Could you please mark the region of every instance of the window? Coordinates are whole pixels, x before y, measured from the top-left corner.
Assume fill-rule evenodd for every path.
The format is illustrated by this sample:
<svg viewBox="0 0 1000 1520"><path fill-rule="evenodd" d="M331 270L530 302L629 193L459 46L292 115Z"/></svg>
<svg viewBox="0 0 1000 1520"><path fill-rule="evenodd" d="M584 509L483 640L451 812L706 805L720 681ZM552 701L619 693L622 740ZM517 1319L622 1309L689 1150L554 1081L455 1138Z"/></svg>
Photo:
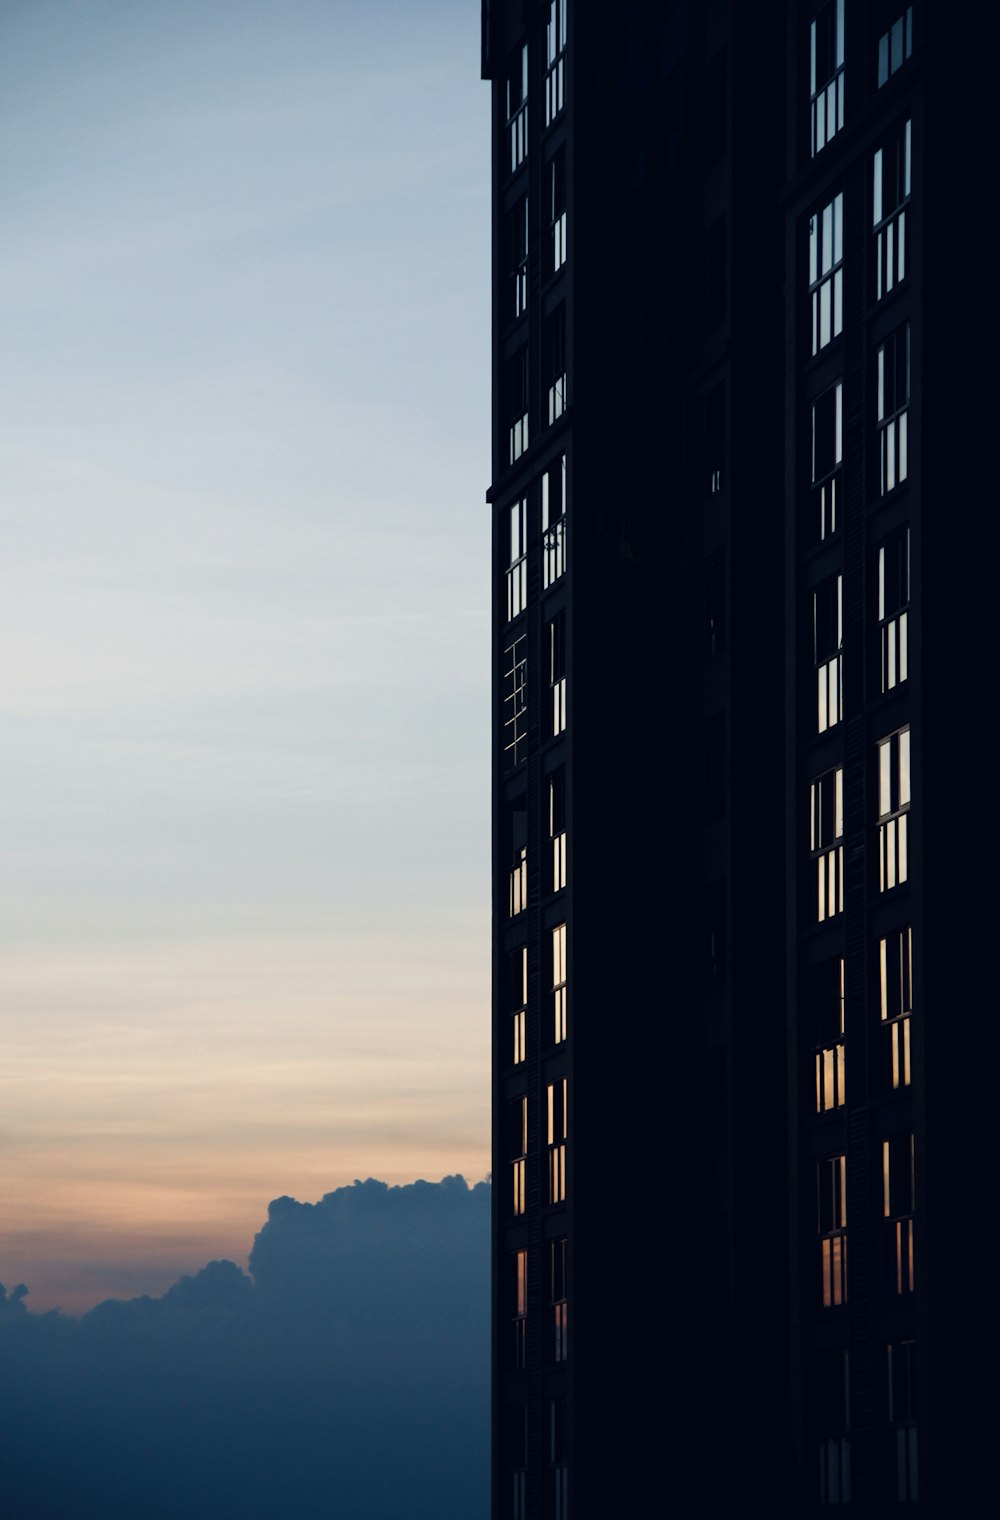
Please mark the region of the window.
<svg viewBox="0 0 1000 1520"><path fill-rule="evenodd" d="M548 400L548 421L550 425L563 415L567 398L565 305L561 304L543 320L543 342Z"/></svg>
<svg viewBox="0 0 1000 1520"><path fill-rule="evenodd" d="M528 1409L526 1404L519 1404L505 1410L505 1443L507 1451L511 1485L511 1520L526 1520L526 1475L528 1448Z"/></svg>
<svg viewBox="0 0 1000 1520"><path fill-rule="evenodd" d="M511 1195L512 1212L514 1216L524 1215L525 1209L525 1165L527 1153L527 1137L528 1123L527 1096L522 1096L512 1101L508 1106L509 1152L511 1171Z"/></svg>
<svg viewBox="0 0 1000 1520"><path fill-rule="evenodd" d="M552 1481L552 1500L551 1513L554 1520L568 1520L568 1453L566 1400L561 1398L550 1401L550 1429L549 1452Z"/></svg>
<svg viewBox="0 0 1000 1520"><path fill-rule="evenodd" d="M567 456L562 454L542 475L542 521L543 587L547 588L564 574L566 567Z"/></svg>
<svg viewBox="0 0 1000 1520"><path fill-rule="evenodd" d="M548 624L548 636L552 725L552 736L557 736L566 730L567 722L566 691L566 657L565 612L559 612Z"/></svg>
<svg viewBox="0 0 1000 1520"><path fill-rule="evenodd" d="M546 102L546 126L550 125L564 106L564 61L567 17L566 0L550 0L546 39L547 45Z"/></svg>
<svg viewBox="0 0 1000 1520"><path fill-rule="evenodd" d="M707 230L705 238L704 264L705 280L705 332L710 333L724 321L726 313L727 291L726 285L727 239L726 217L722 215Z"/></svg>
<svg viewBox="0 0 1000 1520"><path fill-rule="evenodd" d="M725 444L725 386L720 383L706 396L704 405L705 473L707 494L713 495L722 491Z"/></svg>
<svg viewBox="0 0 1000 1520"><path fill-rule="evenodd" d="M824 1506L848 1505L851 1501L850 1447L849 1438L850 1410L849 1383L849 1356L847 1350L835 1349L818 1353L816 1371L816 1421L819 1434L819 1503Z"/></svg>
<svg viewBox="0 0 1000 1520"><path fill-rule="evenodd" d="M817 682L817 715L818 732L822 733L843 720L843 651L842 576L838 573L822 583L813 594L813 632L814 660Z"/></svg>
<svg viewBox="0 0 1000 1520"><path fill-rule="evenodd" d="M906 680L908 675L908 607L910 599L910 573L909 530L906 526L881 544L878 551L878 614L881 648L881 691L887 692Z"/></svg>
<svg viewBox="0 0 1000 1520"><path fill-rule="evenodd" d="M906 480L908 471L907 449L908 437L908 412L910 385L910 330L907 324L895 332L876 352L877 421L879 441L880 491L884 495Z"/></svg>
<svg viewBox="0 0 1000 1520"><path fill-rule="evenodd" d="M557 1362L566 1361L568 1356L567 1285L567 1239L563 1237L549 1242L550 1288L550 1303L552 1311L552 1359Z"/></svg>
<svg viewBox="0 0 1000 1520"><path fill-rule="evenodd" d="M813 522L818 526L818 536L821 541L836 532L840 526L838 482L843 455L842 400L842 384L839 382L818 397L812 406L812 427L811 450Z"/></svg>
<svg viewBox="0 0 1000 1520"><path fill-rule="evenodd" d="M912 54L913 36L912 6L909 6L893 23L885 33L880 36L877 47L877 84L880 89Z"/></svg>
<svg viewBox="0 0 1000 1520"><path fill-rule="evenodd" d="M565 888L567 881L566 802L566 775L563 767L549 776L549 836L552 855L552 867L551 890L557 892Z"/></svg>
<svg viewBox="0 0 1000 1520"><path fill-rule="evenodd" d="M566 1197L567 1082L567 1078L562 1078L547 1086L548 1200L549 1204L564 1201Z"/></svg>
<svg viewBox="0 0 1000 1520"><path fill-rule="evenodd" d="M527 867L527 822L526 799L522 796L509 804L505 811L507 842L509 865L509 917L515 917L527 908L528 894Z"/></svg>
<svg viewBox="0 0 1000 1520"><path fill-rule="evenodd" d="M908 119L902 128L875 152L873 163L873 226L875 234L876 278L876 299L880 300L906 277L906 205L911 191L911 123Z"/></svg>
<svg viewBox="0 0 1000 1520"><path fill-rule="evenodd" d="M524 315L527 309L528 285L528 196L522 196L507 215L510 256L510 275L508 316L515 320Z"/></svg>
<svg viewBox="0 0 1000 1520"><path fill-rule="evenodd" d="M524 1371L526 1367L527 1301L527 1250L519 1250L508 1256L508 1299L512 1330L511 1341L511 1365L514 1372Z"/></svg>
<svg viewBox="0 0 1000 1520"><path fill-rule="evenodd" d="M510 766L515 766L524 760L526 751L527 725L526 637L522 635L505 648L503 671L503 741L505 762Z"/></svg>
<svg viewBox="0 0 1000 1520"><path fill-rule="evenodd" d="M507 584L507 620L511 621L525 610L527 597L527 499L522 499L509 507L509 530Z"/></svg>
<svg viewBox="0 0 1000 1520"><path fill-rule="evenodd" d="M553 987L554 1043L559 1044L567 1038L567 925L563 923L552 930L552 983Z"/></svg>
<svg viewBox="0 0 1000 1520"><path fill-rule="evenodd" d="M507 361L506 377L507 395L507 410L509 421L509 462L514 463L528 447L528 352L526 344Z"/></svg>
<svg viewBox="0 0 1000 1520"><path fill-rule="evenodd" d="M846 1240L846 1158L842 1154L820 1161L817 1170L818 1211L818 1229L820 1248L821 1299L824 1307L839 1306L847 1301Z"/></svg>
<svg viewBox="0 0 1000 1520"><path fill-rule="evenodd" d="M882 1025L887 1039L887 1079L893 1090L910 1085L911 1079L910 1022L912 1014L912 929L908 926L880 939L880 1008Z"/></svg>
<svg viewBox="0 0 1000 1520"><path fill-rule="evenodd" d="M821 922L843 911L843 767L831 771L812 782L810 790L810 849L817 866L817 918Z"/></svg>
<svg viewBox="0 0 1000 1520"><path fill-rule="evenodd" d="M549 272L555 273L564 265L567 255L566 165L566 148L560 146L548 165L550 222L549 227Z"/></svg>
<svg viewBox="0 0 1000 1520"><path fill-rule="evenodd" d="M815 1019L814 1052L816 1113L822 1113L845 1104L845 1032L844 957L834 957L820 963L811 969L808 982L808 996Z"/></svg>
<svg viewBox="0 0 1000 1520"><path fill-rule="evenodd" d="M526 1018L528 998L528 946L520 946L508 953L508 1005L511 1017L512 1035L512 1063L518 1065L526 1059Z"/></svg>
<svg viewBox="0 0 1000 1520"><path fill-rule="evenodd" d="M514 172L526 158L528 144L527 129L528 90L528 48L526 43L516 50L506 79L506 124L508 147L508 163L510 172Z"/></svg>
<svg viewBox="0 0 1000 1520"><path fill-rule="evenodd" d="M912 1292L914 1285L914 1253L913 1230L914 1195L914 1136L910 1133L902 1133L883 1140L883 1215L888 1224L888 1287L897 1294Z"/></svg>
<svg viewBox="0 0 1000 1520"><path fill-rule="evenodd" d="M724 646L725 612L725 564L724 551L720 549L712 554L706 562L705 575L705 619L706 657L711 660L721 653Z"/></svg>
<svg viewBox="0 0 1000 1520"><path fill-rule="evenodd" d="M879 822L878 827L880 883L879 890L885 893L908 880L907 816L910 804L910 729L904 729L881 740L878 745Z"/></svg>
<svg viewBox="0 0 1000 1520"><path fill-rule="evenodd" d="M888 1497L900 1504L919 1502L917 1426L917 1361L915 1340L909 1339L890 1342L887 1347L887 1368L888 1420L890 1428L890 1491Z"/></svg>
<svg viewBox="0 0 1000 1520"><path fill-rule="evenodd" d="M829 0L812 21L810 28L810 153L814 157L844 125L844 0Z"/></svg>
<svg viewBox="0 0 1000 1520"><path fill-rule="evenodd" d="M809 276L812 316L812 353L816 354L842 332L843 317L843 195L842 192L809 220Z"/></svg>

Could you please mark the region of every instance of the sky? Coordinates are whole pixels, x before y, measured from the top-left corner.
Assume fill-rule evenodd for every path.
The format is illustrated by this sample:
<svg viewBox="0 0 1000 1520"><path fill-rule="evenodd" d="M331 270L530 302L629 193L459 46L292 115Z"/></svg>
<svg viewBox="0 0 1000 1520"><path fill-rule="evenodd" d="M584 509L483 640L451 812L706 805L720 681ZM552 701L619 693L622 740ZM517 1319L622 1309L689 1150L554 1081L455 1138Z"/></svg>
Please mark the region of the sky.
<svg viewBox="0 0 1000 1520"><path fill-rule="evenodd" d="M479 5L456 0L0 0L0 829L0 1282L28 1284L30 1308L81 1311L110 1296L156 1294L216 1256L241 1263L272 1197L315 1199L354 1180L488 1174L489 688L489 94L479 75Z"/></svg>

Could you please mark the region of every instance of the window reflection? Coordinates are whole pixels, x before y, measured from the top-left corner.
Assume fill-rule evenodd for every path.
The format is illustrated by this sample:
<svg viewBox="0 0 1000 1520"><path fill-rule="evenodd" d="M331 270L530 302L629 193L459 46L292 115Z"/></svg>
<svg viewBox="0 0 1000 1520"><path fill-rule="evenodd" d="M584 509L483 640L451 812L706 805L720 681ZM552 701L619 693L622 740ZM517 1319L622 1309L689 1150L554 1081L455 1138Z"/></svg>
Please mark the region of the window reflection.
<svg viewBox="0 0 1000 1520"><path fill-rule="evenodd" d="M839 956L822 962L811 970L808 985L808 994L815 1016L815 1047L814 1051L816 1112L821 1113L843 1105L846 1097L844 959Z"/></svg>
<svg viewBox="0 0 1000 1520"><path fill-rule="evenodd" d="M564 922L552 930L552 969L554 1025L553 1034L554 1044L562 1043L567 1037L567 926Z"/></svg>
<svg viewBox="0 0 1000 1520"><path fill-rule="evenodd" d="M913 9L911 5L896 19L888 30L880 36L877 46L877 84L880 89L912 54L913 38Z"/></svg>
<svg viewBox="0 0 1000 1520"><path fill-rule="evenodd" d="M557 1362L567 1361L568 1353L567 1281L567 1239L563 1237L549 1242L550 1281L550 1303L552 1311L552 1359Z"/></svg>
<svg viewBox="0 0 1000 1520"><path fill-rule="evenodd" d="M842 332L843 322L843 194L839 194L809 220L809 277L812 312L812 353L816 354Z"/></svg>
<svg viewBox="0 0 1000 1520"><path fill-rule="evenodd" d="M879 855L879 890L885 893L908 880L908 814L910 803L910 730L906 728L881 740L878 746L878 798L879 812L878 833Z"/></svg>
<svg viewBox="0 0 1000 1520"><path fill-rule="evenodd" d="M894 534L878 548L878 614L881 644L881 689L885 693L908 679L908 609L910 598L910 575L909 530L907 526Z"/></svg>
<svg viewBox="0 0 1000 1520"><path fill-rule="evenodd" d="M836 532L840 526L841 504L839 498L840 469L843 455L842 401L842 384L838 383L818 397L812 406L811 467L812 492L815 526L812 531L817 533L821 541Z"/></svg>
<svg viewBox="0 0 1000 1520"><path fill-rule="evenodd" d="M513 173L525 159L528 146L528 48L526 43L516 50L506 77L506 127L508 150L508 169Z"/></svg>
<svg viewBox="0 0 1000 1520"><path fill-rule="evenodd" d="M548 623L548 634L551 708L552 720L551 734L554 738L565 731L567 722L566 687L566 612L560 612Z"/></svg>
<svg viewBox="0 0 1000 1520"><path fill-rule="evenodd" d="M889 1084L894 1090L911 1083L911 1056L910 1023L912 1012L912 929L908 926L880 939L879 953L880 969L880 1005L881 1019L887 1042L887 1075Z"/></svg>
<svg viewBox="0 0 1000 1520"><path fill-rule="evenodd" d="M564 1201L566 1197L567 1086L567 1078L562 1078L547 1086L548 1200L549 1204Z"/></svg>
<svg viewBox="0 0 1000 1520"><path fill-rule="evenodd" d="M511 1175L511 1211L515 1217L524 1214L526 1202L525 1175L528 1135L528 1101L525 1095L512 1101L508 1107L508 1126Z"/></svg>
<svg viewBox="0 0 1000 1520"><path fill-rule="evenodd" d="M889 293L905 278L907 253L906 240L907 221L906 204L909 200L911 185L911 123L908 119L885 145L876 150L873 160L873 223L875 243L876 283L876 299L880 300Z"/></svg>
<svg viewBox="0 0 1000 1520"><path fill-rule="evenodd" d="M824 581L813 594L813 640L817 687L817 726L820 734L843 720L843 640L842 575L838 574Z"/></svg>
<svg viewBox="0 0 1000 1520"><path fill-rule="evenodd" d="M508 522L508 566L506 578L507 588L507 620L511 621L525 610L527 599L527 499L522 499L509 507Z"/></svg>
<svg viewBox="0 0 1000 1520"><path fill-rule="evenodd" d="M565 888L567 880L566 801L566 776L564 767L549 776L549 834L552 857L552 871L551 888L554 893Z"/></svg>
<svg viewBox="0 0 1000 1520"><path fill-rule="evenodd" d="M888 1418L890 1429L890 1463L893 1482L889 1497L900 1504L917 1502L919 1498L918 1446L917 1437L917 1369L916 1342L912 1339L901 1339L888 1343L886 1361Z"/></svg>
<svg viewBox="0 0 1000 1520"><path fill-rule="evenodd" d="M810 152L814 157L844 125L844 0L828 0L812 21L810 27Z"/></svg>
<svg viewBox="0 0 1000 1520"><path fill-rule="evenodd" d="M550 0L546 32L547 60L546 89L546 126L550 125L563 108L565 87L565 57L567 17L566 0Z"/></svg>
<svg viewBox="0 0 1000 1520"><path fill-rule="evenodd" d="M816 1417L819 1433L819 1499L821 1505L845 1506L851 1502L849 1356L845 1348L821 1352L817 1359Z"/></svg>
<svg viewBox="0 0 1000 1520"><path fill-rule="evenodd" d="M525 1371L527 1363L526 1353L527 1337L527 1250L517 1250L508 1259L508 1298L511 1321L511 1364L513 1372Z"/></svg>
<svg viewBox="0 0 1000 1520"><path fill-rule="evenodd" d="M817 867L817 918L823 921L843 911L843 839L844 827L843 802L843 769L839 767L812 781L810 792L810 849Z"/></svg>
<svg viewBox="0 0 1000 1520"><path fill-rule="evenodd" d="M912 1292L914 1285L914 1250L913 1227L914 1197L914 1137L911 1132L891 1136L883 1141L883 1216L888 1223L887 1246L887 1286L890 1292L901 1294Z"/></svg>
<svg viewBox="0 0 1000 1520"><path fill-rule="evenodd" d="M824 1307L839 1306L847 1301L846 1222L846 1156L838 1155L820 1161L817 1171L818 1227L820 1254L821 1300Z"/></svg>
<svg viewBox="0 0 1000 1520"><path fill-rule="evenodd" d="M519 946L508 954L508 1005L510 1010L512 1031L512 1063L518 1065L526 1059L526 1025L528 994L528 946Z"/></svg>
<svg viewBox="0 0 1000 1520"><path fill-rule="evenodd" d="M542 475L542 513L543 587L547 588L564 574L566 567L567 456L563 454Z"/></svg>
<svg viewBox="0 0 1000 1520"><path fill-rule="evenodd" d="M910 330L907 324L895 332L876 352L876 394L881 494L887 494L908 478L908 410L910 395Z"/></svg>

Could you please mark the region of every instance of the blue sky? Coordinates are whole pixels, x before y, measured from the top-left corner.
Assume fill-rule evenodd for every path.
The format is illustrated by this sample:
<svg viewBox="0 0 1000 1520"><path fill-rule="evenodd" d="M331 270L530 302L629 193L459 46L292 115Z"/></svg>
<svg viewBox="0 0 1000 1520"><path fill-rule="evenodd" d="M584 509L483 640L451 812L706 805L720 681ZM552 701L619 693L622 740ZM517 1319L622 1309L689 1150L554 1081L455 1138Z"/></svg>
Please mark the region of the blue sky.
<svg viewBox="0 0 1000 1520"><path fill-rule="evenodd" d="M28 1281L32 1306L84 1307L109 1294L159 1290L212 1255L240 1255L271 1196L317 1197L354 1177L483 1176L488 1168L489 680L489 94L478 76L479 7L464 0L370 6L359 0L7 0L0 10L0 454L2 489L0 772L4 842L0 910L0 1281Z"/></svg>

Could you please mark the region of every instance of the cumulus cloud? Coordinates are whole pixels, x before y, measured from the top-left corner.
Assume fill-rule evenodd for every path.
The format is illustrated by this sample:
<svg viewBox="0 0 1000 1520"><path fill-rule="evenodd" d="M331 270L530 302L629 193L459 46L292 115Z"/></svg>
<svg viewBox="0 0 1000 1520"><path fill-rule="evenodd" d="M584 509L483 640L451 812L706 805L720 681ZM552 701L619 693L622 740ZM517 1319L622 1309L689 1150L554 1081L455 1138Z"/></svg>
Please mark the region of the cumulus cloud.
<svg viewBox="0 0 1000 1520"><path fill-rule="evenodd" d="M23 1285L0 1293L0 1515L8 1520L229 1520L314 1520L362 1520L485 1519L488 1512L489 1408L489 1186L453 1177L394 1188L372 1179L332 1192L316 1204L276 1199L249 1255L249 1274L230 1261L215 1261L155 1299L108 1300L76 1321L58 1312L31 1314Z"/></svg>

